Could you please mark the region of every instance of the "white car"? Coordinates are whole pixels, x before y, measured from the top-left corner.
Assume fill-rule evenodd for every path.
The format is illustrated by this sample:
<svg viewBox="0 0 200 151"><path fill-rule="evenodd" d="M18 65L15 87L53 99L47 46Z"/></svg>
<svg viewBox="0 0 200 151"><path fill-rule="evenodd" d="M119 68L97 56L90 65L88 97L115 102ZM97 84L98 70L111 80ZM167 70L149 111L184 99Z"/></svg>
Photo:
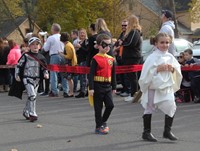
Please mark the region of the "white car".
<svg viewBox="0 0 200 151"><path fill-rule="evenodd" d="M190 42L184 39L179 38L175 38L174 40L176 51L175 56L177 56L178 57L180 53L181 52L182 52L186 49L191 48L191 49L193 48L193 44ZM142 48L142 53L143 61L145 61L148 56L153 52L154 48L154 46L150 44L150 40L148 39L144 40L143 39ZM200 49L200 44L199 47Z"/></svg>
<svg viewBox="0 0 200 151"><path fill-rule="evenodd" d="M193 56L199 59L200 59L200 40L196 41L193 43L192 51L193 49Z"/></svg>

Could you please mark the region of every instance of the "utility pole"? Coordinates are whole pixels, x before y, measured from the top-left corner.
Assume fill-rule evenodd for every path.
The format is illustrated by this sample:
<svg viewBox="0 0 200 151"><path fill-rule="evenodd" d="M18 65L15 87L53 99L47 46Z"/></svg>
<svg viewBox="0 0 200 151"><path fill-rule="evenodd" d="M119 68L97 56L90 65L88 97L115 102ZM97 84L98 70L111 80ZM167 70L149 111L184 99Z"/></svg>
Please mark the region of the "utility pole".
<svg viewBox="0 0 200 151"><path fill-rule="evenodd" d="M175 38L179 38L178 25L176 18L176 12L174 0L169 0L170 7L172 12L173 12L174 15L173 18L175 26L175 31L174 29L175 37Z"/></svg>

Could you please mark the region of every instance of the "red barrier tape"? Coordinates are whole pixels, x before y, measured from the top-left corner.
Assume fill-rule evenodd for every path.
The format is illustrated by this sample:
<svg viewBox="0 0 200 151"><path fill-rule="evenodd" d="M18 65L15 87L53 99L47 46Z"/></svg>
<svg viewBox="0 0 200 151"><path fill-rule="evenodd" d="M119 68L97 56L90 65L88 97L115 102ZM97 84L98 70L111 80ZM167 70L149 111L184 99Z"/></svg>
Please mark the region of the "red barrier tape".
<svg viewBox="0 0 200 151"><path fill-rule="evenodd" d="M88 74L89 72L89 67L76 66L60 65L48 65L48 70L58 72L64 72L80 74ZM120 74L133 72L137 72L142 70L142 65L129 65L125 66L116 66L116 74ZM200 65L196 65L192 66L186 67L181 67L181 70L184 71L196 71L200 70ZM16 66L10 65L0 65L0 69L4 69L13 68Z"/></svg>

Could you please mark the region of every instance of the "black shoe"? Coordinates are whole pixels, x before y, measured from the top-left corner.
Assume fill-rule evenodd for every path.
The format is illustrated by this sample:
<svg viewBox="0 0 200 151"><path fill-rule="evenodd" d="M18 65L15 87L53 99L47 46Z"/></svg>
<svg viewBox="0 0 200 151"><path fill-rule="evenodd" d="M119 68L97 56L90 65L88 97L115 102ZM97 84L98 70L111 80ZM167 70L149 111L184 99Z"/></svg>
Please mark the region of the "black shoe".
<svg viewBox="0 0 200 151"><path fill-rule="evenodd" d="M163 139L164 138L174 141L178 140L178 138L170 131L164 131L163 135Z"/></svg>
<svg viewBox="0 0 200 151"><path fill-rule="evenodd" d="M39 119L38 118L37 116L33 116L31 114L29 118L30 122L33 122Z"/></svg>
<svg viewBox="0 0 200 151"><path fill-rule="evenodd" d="M88 96L88 92L87 90L85 96L87 97Z"/></svg>
<svg viewBox="0 0 200 151"><path fill-rule="evenodd" d="M69 95L65 93L64 95L63 93L64 98L73 97L74 97L73 93L72 95Z"/></svg>
<svg viewBox="0 0 200 151"><path fill-rule="evenodd" d="M55 93L51 92L49 93L49 97L58 97L58 94L53 94Z"/></svg>
<svg viewBox="0 0 200 151"><path fill-rule="evenodd" d="M84 92L80 92L79 94L74 97L79 98L84 98L85 97L85 93Z"/></svg>
<svg viewBox="0 0 200 151"><path fill-rule="evenodd" d="M40 94L40 96L48 96L48 93L44 92L45 93Z"/></svg>
<svg viewBox="0 0 200 151"><path fill-rule="evenodd" d="M151 142L157 142L157 139L154 137L152 133L147 132L143 132L142 137L143 139Z"/></svg>

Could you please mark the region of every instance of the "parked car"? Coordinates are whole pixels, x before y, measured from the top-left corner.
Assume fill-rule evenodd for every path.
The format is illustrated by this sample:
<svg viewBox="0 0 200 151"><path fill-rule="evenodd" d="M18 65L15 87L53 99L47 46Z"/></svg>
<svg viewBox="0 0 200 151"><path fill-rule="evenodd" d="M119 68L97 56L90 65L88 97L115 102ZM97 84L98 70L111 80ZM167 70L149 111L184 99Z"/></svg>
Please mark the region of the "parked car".
<svg viewBox="0 0 200 151"><path fill-rule="evenodd" d="M193 49L193 56L199 59L200 59L200 40L196 41L193 43L192 51Z"/></svg>
<svg viewBox="0 0 200 151"><path fill-rule="evenodd" d="M175 38L174 40L176 51L175 56L177 56L178 57L180 53L181 52L185 50L186 49L191 48L191 49L193 48L193 44L190 42L184 39L179 38ZM154 51L154 46L150 44L150 40L148 39L144 40L143 39L142 47L142 51L143 63L149 55Z"/></svg>

